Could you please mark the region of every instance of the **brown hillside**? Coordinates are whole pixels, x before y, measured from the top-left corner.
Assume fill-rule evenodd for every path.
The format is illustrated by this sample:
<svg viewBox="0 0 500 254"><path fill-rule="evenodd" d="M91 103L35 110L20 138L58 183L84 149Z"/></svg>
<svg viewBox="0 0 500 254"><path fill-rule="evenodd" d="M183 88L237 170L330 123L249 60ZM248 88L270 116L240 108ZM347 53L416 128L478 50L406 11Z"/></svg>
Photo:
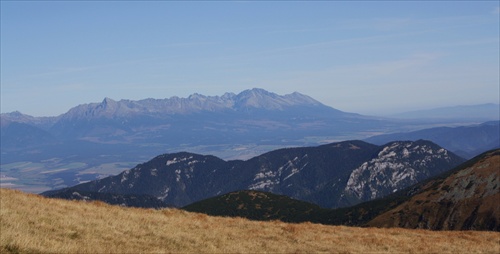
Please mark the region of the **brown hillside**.
<svg viewBox="0 0 500 254"><path fill-rule="evenodd" d="M423 191L416 195L406 202L370 221L367 225L379 227L397 227L448 230L493 230L500 231L500 149L485 154L473 164L452 174L444 179L432 181L423 187Z"/></svg>
<svg viewBox="0 0 500 254"><path fill-rule="evenodd" d="M176 253L180 252L197 253L320 253L393 253L397 252L418 253L500 253L500 232L437 232L421 230L362 228L316 225L310 223L298 224L289 224L281 222L258 222L237 218L222 218L187 212L174 209L150 210L113 206L98 202L86 203L82 201L71 201L55 199L47 199L40 196L6 189L0 189L0 253Z"/></svg>

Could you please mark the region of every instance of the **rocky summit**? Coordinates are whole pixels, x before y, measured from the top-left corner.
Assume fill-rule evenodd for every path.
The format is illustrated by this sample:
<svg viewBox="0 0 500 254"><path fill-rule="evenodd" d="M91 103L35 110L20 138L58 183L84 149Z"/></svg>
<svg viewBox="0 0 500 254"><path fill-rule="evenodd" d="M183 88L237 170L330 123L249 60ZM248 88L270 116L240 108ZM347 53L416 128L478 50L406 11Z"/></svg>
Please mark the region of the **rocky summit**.
<svg viewBox="0 0 500 254"><path fill-rule="evenodd" d="M500 207L499 203L500 197L500 150L498 149L483 154L466 163L461 167L451 173L446 177L439 178L428 182L424 185L407 201L373 219L368 225L380 227L399 227L441 230L491 230L500 231Z"/></svg>
<svg viewBox="0 0 500 254"><path fill-rule="evenodd" d="M238 190L254 190L270 192L317 204L323 207L330 208L350 206L364 201L385 196L424 179L444 172L463 162L463 159L428 141L392 142L380 147L361 141L347 141L314 147L301 147L275 150L245 161L240 160L226 161L216 157L189 153L186 152L160 155L150 161L136 166L117 175L77 185L66 189L47 192L43 195L62 198L61 193L88 192L108 193L126 195L146 195L155 197L167 205L179 207L207 198Z"/></svg>

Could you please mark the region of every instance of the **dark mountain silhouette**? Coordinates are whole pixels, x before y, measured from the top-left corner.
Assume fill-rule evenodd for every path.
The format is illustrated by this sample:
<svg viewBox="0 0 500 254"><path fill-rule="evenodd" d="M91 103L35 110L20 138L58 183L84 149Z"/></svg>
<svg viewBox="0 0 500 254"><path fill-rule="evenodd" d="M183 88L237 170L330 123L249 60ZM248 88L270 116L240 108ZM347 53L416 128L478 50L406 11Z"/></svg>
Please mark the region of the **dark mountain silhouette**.
<svg viewBox="0 0 500 254"><path fill-rule="evenodd" d="M315 147L305 147L281 149L266 153L246 161L225 161L216 157L194 154L185 152L161 155L149 161L117 175L81 184L61 190L45 192L44 195L57 197L61 191L78 191L107 193L125 195L148 195L156 197L168 205L180 207L203 199L238 190L260 190L288 196L297 199L314 203L321 206L330 208L354 205L363 201L379 198L435 175L442 173L461 163L463 159L428 141L421 140L416 142L393 142L383 146L377 146L360 141L347 141Z"/></svg>
<svg viewBox="0 0 500 254"><path fill-rule="evenodd" d="M204 213L213 216L236 217L241 217L253 220L261 220L265 221L272 220L279 220L287 222L303 222L307 221L314 222L321 222L321 218L327 218L323 216L330 210L321 208L317 205L310 203L294 199L284 195L278 195L268 192L249 190L242 190L229 193L197 202L181 208L186 211Z"/></svg>
<svg viewBox="0 0 500 254"><path fill-rule="evenodd" d="M193 203L182 208L188 211L204 213L209 215L220 216L242 217L255 220L272 220L276 219L288 222L310 222L337 225L417 228L440 230L489 230L500 231L500 208L498 204L500 183L499 177L500 159L500 150L496 149L483 154L458 166L454 169L382 198L362 203L351 207L335 209L325 209L313 204L292 199L286 196L275 195L267 192L247 191L238 191Z"/></svg>

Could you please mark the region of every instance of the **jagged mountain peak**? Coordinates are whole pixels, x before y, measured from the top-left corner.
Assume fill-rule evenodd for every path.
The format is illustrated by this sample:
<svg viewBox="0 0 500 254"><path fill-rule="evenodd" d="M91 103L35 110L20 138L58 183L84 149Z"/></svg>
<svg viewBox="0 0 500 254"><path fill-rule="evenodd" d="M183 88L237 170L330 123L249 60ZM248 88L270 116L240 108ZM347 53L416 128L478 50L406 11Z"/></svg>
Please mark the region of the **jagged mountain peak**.
<svg viewBox="0 0 500 254"><path fill-rule="evenodd" d="M71 109L60 117L65 120L74 119L86 119L104 117L111 118L126 115L136 111L129 107L130 101L122 100L120 101L116 101L110 98L106 97L99 103L95 103L83 104L75 107Z"/></svg>
<svg viewBox="0 0 500 254"><path fill-rule="evenodd" d="M106 105L115 104L118 102L108 97L105 97L101 103L101 105Z"/></svg>
<svg viewBox="0 0 500 254"><path fill-rule="evenodd" d="M192 94L186 98L182 98L175 96L164 99L145 99L136 101L130 100L124 100L116 101L108 97L104 98L102 102L79 105L69 110L63 117L67 119L83 119L99 117L127 117L133 114L145 114L149 115L166 114L188 114L202 112L245 111L249 109L278 110L283 110L288 107L297 106L324 106L324 105L308 96L295 92L291 94L283 95L279 95L260 88L252 88L254 89L245 90L238 94L230 93L226 93L221 96L207 96L197 93Z"/></svg>
<svg viewBox="0 0 500 254"><path fill-rule="evenodd" d="M237 95L235 104L237 108L242 109L255 108L259 109L276 110L282 110L287 107L301 105L307 105L318 106L323 104L315 100L310 97L303 95L297 92L281 96L275 93L269 92L263 89L259 88L254 88L249 90L246 90Z"/></svg>

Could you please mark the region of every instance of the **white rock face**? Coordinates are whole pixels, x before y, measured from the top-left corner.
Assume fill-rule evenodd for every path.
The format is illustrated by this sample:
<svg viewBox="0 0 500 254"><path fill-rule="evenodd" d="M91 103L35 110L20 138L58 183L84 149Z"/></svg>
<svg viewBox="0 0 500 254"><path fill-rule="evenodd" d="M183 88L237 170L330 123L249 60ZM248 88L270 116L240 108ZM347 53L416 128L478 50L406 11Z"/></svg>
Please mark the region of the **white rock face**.
<svg viewBox="0 0 500 254"><path fill-rule="evenodd" d="M364 163L353 171L350 176L345 189L345 194L353 196L363 200L368 200L377 198L398 190L406 186L417 183L419 175L429 175L427 167L430 162L436 159L450 159L446 150L444 149L435 150L431 147L426 145L420 145L410 142L395 142L381 150L376 158Z"/></svg>
<svg viewBox="0 0 500 254"><path fill-rule="evenodd" d="M260 172L255 175L253 184L249 186L249 189L253 190L272 191L274 186L279 185L284 182L291 178L304 169L309 163L307 160L309 155L305 154L302 158L296 157L294 159L290 160L276 170L270 170L264 167L260 169Z"/></svg>

